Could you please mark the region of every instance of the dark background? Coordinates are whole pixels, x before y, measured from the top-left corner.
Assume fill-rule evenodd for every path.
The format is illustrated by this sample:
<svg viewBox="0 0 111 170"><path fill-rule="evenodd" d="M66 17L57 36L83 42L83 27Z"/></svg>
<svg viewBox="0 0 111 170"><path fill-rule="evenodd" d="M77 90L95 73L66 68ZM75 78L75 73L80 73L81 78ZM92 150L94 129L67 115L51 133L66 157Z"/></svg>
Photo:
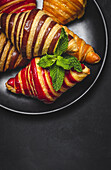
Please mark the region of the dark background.
<svg viewBox="0 0 111 170"><path fill-rule="evenodd" d="M110 46L111 44L111 0L97 0L98 3L102 10L105 17L108 28L109 40L109 46L107 58L104 68L99 78L96 83L90 91L81 99L77 102L71 106L61 111L45 115L39 116L27 116L14 113L6 110L0 107L0 170L82 170L111 170L111 67L111 58L110 60L111 50Z"/></svg>

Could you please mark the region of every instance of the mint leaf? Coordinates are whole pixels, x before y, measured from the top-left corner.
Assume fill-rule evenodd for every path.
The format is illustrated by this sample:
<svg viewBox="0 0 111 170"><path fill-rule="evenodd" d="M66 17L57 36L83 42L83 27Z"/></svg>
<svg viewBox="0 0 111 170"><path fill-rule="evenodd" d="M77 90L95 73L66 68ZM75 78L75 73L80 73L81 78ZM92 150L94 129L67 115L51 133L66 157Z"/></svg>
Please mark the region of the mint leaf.
<svg viewBox="0 0 111 170"><path fill-rule="evenodd" d="M53 65L49 68L50 72L50 75L52 79L53 87L55 90L56 91L58 91L61 87L62 86L65 74L65 72L63 68L58 66L55 64Z"/></svg>
<svg viewBox="0 0 111 170"><path fill-rule="evenodd" d="M54 52L54 53L56 56L60 55L66 51L68 47L68 37L64 29L65 28L61 28L61 32L60 37L58 41L58 43Z"/></svg>
<svg viewBox="0 0 111 170"><path fill-rule="evenodd" d="M58 56L57 59L56 65L60 66L66 70L70 70L74 65L74 57L66 58L64 58L60 56Z"/></svg>
<svg viewBox="0 0 111 170"><path fill-rule="evenodd" d="M80 62L76 62L75 64L74 62L74 70L78 72L82 72L82 68ZM77 59L77 61L78 61L78 60Z"/></svg>
<svg viewBox="0 0 111 170"><path fill-rule="evenodd" d="M73 64L74 70L78 72L82 72L82 69L80 61L75 57L68 54L64 54L64 58L67 59L71 58L69 59L73 58L74 60Z"/></svg>
<svg viewBox="0 0 111 170"><path fill-rule="evenodd" d="M37 63L40 67L45 68L52 66L55 62L56 60L56 56L52 55L49 55L47 54L41 58L40 59L38 63Z"/></svg>
<svg viewBox="0 0 111 170"><path fill-rule="evenodd" d="M75 57L66 53L65 53L61 56L63 56L63 58L68 59L71 58L69 59L73 58L74 60Z"/></svg>
<svg viewBox="0 0 111 170"><path fill-rule="evenodd" d="M82 67L80 62L75 56L74 59L74 70L78 72L82 72Z"/></svg>

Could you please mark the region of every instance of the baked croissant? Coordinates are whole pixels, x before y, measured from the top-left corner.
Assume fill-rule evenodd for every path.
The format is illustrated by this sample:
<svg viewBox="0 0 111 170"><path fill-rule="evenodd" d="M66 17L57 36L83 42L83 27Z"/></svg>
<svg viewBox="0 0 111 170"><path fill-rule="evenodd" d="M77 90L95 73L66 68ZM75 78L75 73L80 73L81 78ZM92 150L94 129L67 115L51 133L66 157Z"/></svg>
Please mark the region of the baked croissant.
<svg viewBox="0 0 111 170"><path fill-rule="evenodd" d="M15 48L6 37L4 33L3 33L0 28L0 72L4 72L8 69L15 69L16 67L20 67L26 65L28 62L29 61L25 59L27 58L23 58L22 56ZM36 6L36 0L21 0L23 1L19 0L3 0L5 1L0 1L0 13L2 12L11 13L16 12L16 13L20 12L34 9Z"/></svg>
<svg viewBox="0 0 111 170"><path fill-rule="evenodd" d="M28 60L27 59L22 57L22 56L15 48L6 37L4 33L3 33L0 28L0 72L4 72L8 69L15 69L17 67L21 67L27 64L28 62Z"/></svg>
<svg viewBox="0 0 111 170"><path fill-rule="evenodd" d="M71 21L72 21L77 18L81 18L84 14L86 4L87 0L44 0L43 3L43 10L58 23L61 24L65 25L66 24Z"/></svg>
<svg viewBox="0 0 111 170"><path fill-rule="evenodd" d="M79 61L84 61L84 60L89 63L93 64L94 63L98 63L100 60L101 59L99 55L96 53L95 52L92 46L88 44L82 39L77 35L75 34L65 26L62 26L68 34L72 36L75 40L77 44L78 48L78 51L74 54L76 58L78 58Z"/></svg>
<svg viewBox="0 0 111 170"><path fill-rule="evenodd" d="M36 0L1 0L0 3L0 13L17 13L31 10L35 8L36 8Z"/></svg>
<svg viewBox="0 0 111 170"><path fill-rule="evenodd" d="M82 72L80 73L77 72L71 69L71 70L65 72L65 75L64 80L62 86L59 91L56 92L53 88L52 83L52 79L50 75L50 73L48 69L44 69L36 64L40 61L40 58L38 57L32 59L30 64L24 68L13 78L9 79L7 83L6 84L7 89L14 93L21 94L29 96L36 97L46 103L51 103L55 101L61 94L73 86L77 83L83 80L89 73L90 75L90 69L83 64L81 64L82 68Z"/></svg>
<svg viewBox="0 0 111 170"><path fill-rule="evenodd" d="M77 17L79 17L79 18L84 14L84 10L87 2L87 0L54 0L52 1L48 0L44 0L43 5L43 9L49 16L53 18L53 20L64 25L69 22L73 20ZM74 54L78 59L78 60L82 61L86 60L85 61L92 64L94 63L98 63L100 60L100 58L98 54L96 53L95 52L92 46L88 44L82 39L67 28L68 27L62 26L64 27L66 32L74 38L78 46L78 52ZM75 8L74 9L74 10L71 9Z"/></svg>
<svg viewBox="0 0 111 170"><path fill-rule="evenodd" d="M48 15L45 14L42 10L38 9L37 9L30 10L32 11L22 13L14 14L16 13L11 14L7 14L5 13L1 14L1 27L2 29L5 33L8 39L9 38L10 39L13 45L17 48L19 52L21 52L24 57L26 56L28 60L29 59L30 59L37 56L41 56L47 53L50 54L52 54L53 53L58 41L59 37L60 37L61 29L62 27L51 19ZM67 51L73 53L77 51L78 49L77 45L74 39L70 34L68 37L69 39Z"/></svg>

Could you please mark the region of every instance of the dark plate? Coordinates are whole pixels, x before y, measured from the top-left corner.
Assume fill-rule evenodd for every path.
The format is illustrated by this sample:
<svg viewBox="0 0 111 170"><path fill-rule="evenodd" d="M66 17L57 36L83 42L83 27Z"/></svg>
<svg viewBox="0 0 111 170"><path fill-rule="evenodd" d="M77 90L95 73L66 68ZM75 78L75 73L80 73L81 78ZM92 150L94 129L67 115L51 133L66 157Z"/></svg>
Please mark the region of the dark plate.
<svg viewBox="0 0 111 170"><path fill-rule="evenodd" d="M77 101L87 93L95 83L99 76L103 67L106 57L106 56L108 45L107 29L103 15L96 1L89 0L87 6L85 14L83 18L79 20L77 20L69 24L68 23L68 27L76 33L88 43L92 45L97 53L101 56L101 62L97 64L93 65L86 64L91 70L91 75L89 76L80 83L69 90L65 93L52 104L48 105L43 103L37 99L35 99L23 96L24 95L19 95L13 94L6 89L5 84L5 83L9 78L14 76L19 70L12 71L0 74L0 104L3 108L19 113L36 115L37 114L41 114L50 113L64 108L71 105L72 104ZM40 1L38 5L39 7L42 3L42 0L40 4Z"/></svg>

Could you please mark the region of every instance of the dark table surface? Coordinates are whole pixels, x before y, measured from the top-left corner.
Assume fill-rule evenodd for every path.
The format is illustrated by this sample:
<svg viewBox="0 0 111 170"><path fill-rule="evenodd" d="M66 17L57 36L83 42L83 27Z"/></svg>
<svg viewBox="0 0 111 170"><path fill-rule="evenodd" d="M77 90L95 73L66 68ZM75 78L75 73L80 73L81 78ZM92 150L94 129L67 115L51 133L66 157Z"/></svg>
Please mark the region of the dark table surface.
<svg viewBox="0 0 111 170"><path fill-rule="evenodd" d="M111 75L110 77L111 71L111 58L110 60L111 50L110 46L111 44L111 0L97 0L98 3L102 10L105 17L108 29L109 39L109 46L107 58L104 68L98 80L91 90L81 99L77 102L64 110L60 111L50 114L39 116L27 116L14 113L6 110L0 107L0 170L82 170L111 170Z"/></svg>

